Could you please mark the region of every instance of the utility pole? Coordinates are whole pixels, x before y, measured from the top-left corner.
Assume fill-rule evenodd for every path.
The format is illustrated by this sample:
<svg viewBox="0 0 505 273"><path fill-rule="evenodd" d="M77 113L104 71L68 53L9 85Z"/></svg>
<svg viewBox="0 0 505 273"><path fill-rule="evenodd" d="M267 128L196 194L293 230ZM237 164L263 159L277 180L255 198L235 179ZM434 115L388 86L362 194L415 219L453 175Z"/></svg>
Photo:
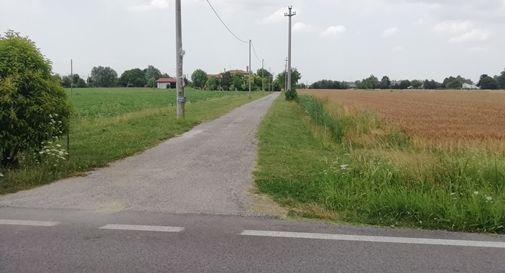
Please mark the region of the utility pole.
<svg viewBox="0 0 505 273"><path fill-rule="evenodd" d="M249 40L249 98L251 98L252 82L252 73L251 60L251 56L252 42L253 41Z"/></svg>
<svg viewBox="0 0 505 273"><path fill-rule="evenodd" d="M262 85L262 91L265 91L265 87L264 76L264 59L262 59L262 71L261 69L262 73L261 71Z"/></svg>
<svg viewBox="0 0 505 273"><path fill-rule="evenodd" d="M176 58L177 68L176 75L177 79L176 83L177 101L177 119L185 118L185 107L186 99L184 89L183 64L184 51L182 48L182 23L181 16L182 18L181 9L181 0L175 0L176 20Z"/></svg>
<svg viewBox="0 0 505 273"><path fill-rule="evenodd" d="M291 50L292 30L292 17L296 15L296 12L292 12L292 6L289 6L288 8L289 12L284 14L289 18L289 25L288 44L288 66L287 71L288 69L287 76L287 91L291 91Z"/></svg>
<svg viewBox="0 0 505 273"><path fill-rule="evenodd" d="M66 140L66 144L67 160L69 160L70 156L70 123L69 126L67 130ZM72 95L73 91L73 79L74 81L73 72L73 59L71 59L71 82L70 91L70 95Z"/></svg>
<svg viewBox="0 0 505 273"><path fill-rule="evenodd" d="M273 75L271 67L269 67L269 71L272 76L271 75L270 82L270 91L273 92L273 79L274 75Z"/></svg>
<svg viewBox="0 0 505 273"><path fill-rule="evenodd" d="M285 93L288 89L287 90L288 86L288 58L286 58L285 63L285 88L284 87Z"/></svg>

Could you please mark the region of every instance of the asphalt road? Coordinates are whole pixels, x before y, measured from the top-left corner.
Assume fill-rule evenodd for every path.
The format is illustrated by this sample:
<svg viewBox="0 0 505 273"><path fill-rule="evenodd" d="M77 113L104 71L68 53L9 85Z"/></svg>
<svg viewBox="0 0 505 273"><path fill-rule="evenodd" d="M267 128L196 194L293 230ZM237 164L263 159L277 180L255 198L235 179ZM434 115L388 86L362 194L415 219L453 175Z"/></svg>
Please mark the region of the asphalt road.
<svg viewBox="0 0 505 273"><path fill-rule="evenodd" d="M216 120L197 127L183 136L170 140L148 151L113 164L109 167L91 172L88 176L63 180L40 188L6 196L0 198L0 272L46 273L81 272L341 272L399 272L466 272L505 273L505 236L338 225L296 220L280 220L256 215L251 211L252 199L249 194L256 155L256 127L276 96L272 95L248 104Z"/></svg>

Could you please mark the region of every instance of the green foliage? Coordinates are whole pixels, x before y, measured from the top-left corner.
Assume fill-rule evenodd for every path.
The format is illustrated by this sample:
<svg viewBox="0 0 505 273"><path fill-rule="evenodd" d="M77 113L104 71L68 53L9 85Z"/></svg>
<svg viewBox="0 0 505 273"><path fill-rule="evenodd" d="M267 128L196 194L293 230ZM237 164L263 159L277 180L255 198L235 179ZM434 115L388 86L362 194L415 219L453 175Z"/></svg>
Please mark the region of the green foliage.
<svg viewBox="0 0 505 273"><path fill-rule="evenodd" d="M116 71L109 67L105 67L100 66L96 67L93 67L90 78L88 80L88 85L94 87L113 87L117 86L118 78Z"/></svg>
<svg viewBox="0 0 505 273"><path fill-rule="evenodd" d="M147 85L147 86L152 88L156 87L156 81L162 77L162 74L160 70L155 67L151 65L150 65L142 72L144 72Z"/></svg>
<svg viewBox="0 0 505 273"><path fill-rule="evenodd" d="M335 81L329 80L322 80L317 82L316 82L311 85L310 84L310 89L347 89L348 87L346 83L344 82Z"/></svg>
<svg viewBox="0 0 505 273"><path fill-rule="evenodd" d="M285 92L285 97L287 101L296 101L298 99L298 95L296 89L292 88L294 89Z"/></svg>
<svg viewBox="0 0 505 273"><path fill-rule="evenodd" d="M62 87L67 88L73 87L76 88L83 88L87 87L86 83L78 74L74 74L73 77L69 75L70 76L64 76L62 77L60 82L61 82Z"/></svg>
<svg viewBox="0 0 505 273"><path fill-rule="evenodd" d="M461 89L464 83L471 84L473 84L472 80L466 79L460 76L454 77L450 76L452 77L445 78L443 82L443 86L447 89Z"/></svg>
<svg viewBox="0 0 505 273"><path fill-rule="evenodd" d="M362 80L358 86L358 88L365 89L378 89L380 88L381 82L379 82L378 78L373 75L371 75L371 76L367 78Z"/></svg>
<svg viewBox="0 0 505 273"><path fill-rule="evenodd" d="M300 73L297 68L292 68L291 78L292 84L293 87L297 85L299 81L302 77ZM278 74L275 81L275 85L278 87L280 87L283 89L285 89L286 77L286 73L282 73Z"/></svg>
<svg viewBox="0 0 505 273"><path fill-rule="evenodd" d="M422 85L423 87L423 82L419 80L415 80L411 81L411 84L412 88L417 89L421 89Z"/></svg>
<svg viewBox="0 0 505 273"><path fill-rule="evenodd" d="M480 80L477 86L478 86L482 89L494 90L499 89L499 84L497 80L485 74L480 77Z"/></svg>
<svg viewBox="0 0 505 273"><path fill-rule="evenodd" d="M220 85L222 89L226 91L230 90L230 89L232 85L232 76L231 72L228 71L221 74L221 76Z"/></svg>
<svg viewBox="0 0 505 273"><path fill-rule="evenodd" d="M191 77L192 82L194 87L199 89L203 89L206 85L208 78L208 76L206 72L200 69L198 69L194 71Z"/></svg>
<svg viewBox="0 0 505 273"><path fill-rule="evenodd" d="M68 120L70 113L70 108L66 101L66 96L59 83L51 73L51 65L36 47L34 42L11 31L0 37L0 162L0 166L17 166L20 153L25 152L31 153L40 151L47 141L57 138L65 133L68 128Z"/></svg>
<svg viewBox="0 0 505 273"><path fill-rule="evenodd" d="M211 90L218 90L220 87L220 82L218 78L214 76L210 76L207 81L206 85L206 89Z"/></svg>
<svg viewBox="0 0 505 273"><path fill-rule="evenodd" d="M119 85L125 87L142 87L146 86L147 83L144 71L140 69L137 68L135 69L128 70L124 72L123 73L119 79Z"/></svg>
<svg viewBox="0 0 505 273"><path fill-rule="evenodd" d="M426 89L432 90L439 89L442 87L442 84L437 82L434 80L425 80L423 84L423 88Z"/></svg>
<svg viewBox="0 0 505 273"><path fill-rule="evenodd" d="M245 77L241 74L236 73L238 74L234 74L232 78L232 89L238 91L244 91L247 89L246 84Z"/></svg>
<svg viewBox="0 0 505 273"><path fill-rule="evenodd" d="M505 89L505 69L500 75L495 77L497 81L499 86L501 89Z"/></svg>
<svg viewBox="0 0 505 273"><path fill-rule="evenodd" d="M381 81L380 84L380 88L383 89L389 89L391 86L391 80L388 78L390 77L384 76Z"/></svg>

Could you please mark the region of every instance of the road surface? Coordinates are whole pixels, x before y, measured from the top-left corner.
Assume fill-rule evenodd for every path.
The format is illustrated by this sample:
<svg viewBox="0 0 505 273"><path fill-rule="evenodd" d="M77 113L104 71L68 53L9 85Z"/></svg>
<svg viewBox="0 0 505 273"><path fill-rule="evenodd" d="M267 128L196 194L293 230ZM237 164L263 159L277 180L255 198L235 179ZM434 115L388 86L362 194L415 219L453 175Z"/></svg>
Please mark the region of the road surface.
<svg viewBox="0 0 505 273"><path fill-rule="evenodd" d="M297 220L280 220L258 215L252 209L250 191L256 155L256 131L259 123L277 95L271 95L241 107L218 119L201 125L180 137L172 139L141 154L113 163L110 167L97 170L84 177L70 178L37 189L0 197L0 272L46 272L50 273L69 272L361 272L472 272L505 273L505 236L337 225Z"/></svg>

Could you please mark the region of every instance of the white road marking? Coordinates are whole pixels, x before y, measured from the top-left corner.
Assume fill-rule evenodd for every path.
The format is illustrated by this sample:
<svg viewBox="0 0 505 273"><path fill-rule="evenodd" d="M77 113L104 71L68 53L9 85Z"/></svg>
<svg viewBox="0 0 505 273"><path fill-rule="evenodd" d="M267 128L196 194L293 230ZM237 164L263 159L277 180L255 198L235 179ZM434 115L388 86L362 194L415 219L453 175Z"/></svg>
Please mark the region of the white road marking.
<svg viewBox="0 0 505 273"><path fill-rule="evenodd" d="M240 235L245 236L268 237L293 238L300 239L334 240L339 241L355 241L362 242L385 243L408 244L429 245L452 246L472 247L491 248L500 248L505 249L505 242L491 241L452 240L440 239L415 238L399 237L372 236L352 235L334 234L312 233L288 232L272 231L250 230L244 230Z"/></svg>
<svg viewBox="0 0 505 273"><path fill-rule="evenodd" d="M180 232L184 230L184 227L160 226L138 225L127 225L113 224L109 224L100 228L100 229L113 230L121 230L138 231L142 231L163 232Z"/></svg>
<svg viewBox="0 0 505 273"><path fill-rule="evenodd" d="M50 227L59 225L59 222L47 221L42 221L24 220L20 220L4 219L0 219L0 225L10 225L27 226L31 226Z"/></svg>

